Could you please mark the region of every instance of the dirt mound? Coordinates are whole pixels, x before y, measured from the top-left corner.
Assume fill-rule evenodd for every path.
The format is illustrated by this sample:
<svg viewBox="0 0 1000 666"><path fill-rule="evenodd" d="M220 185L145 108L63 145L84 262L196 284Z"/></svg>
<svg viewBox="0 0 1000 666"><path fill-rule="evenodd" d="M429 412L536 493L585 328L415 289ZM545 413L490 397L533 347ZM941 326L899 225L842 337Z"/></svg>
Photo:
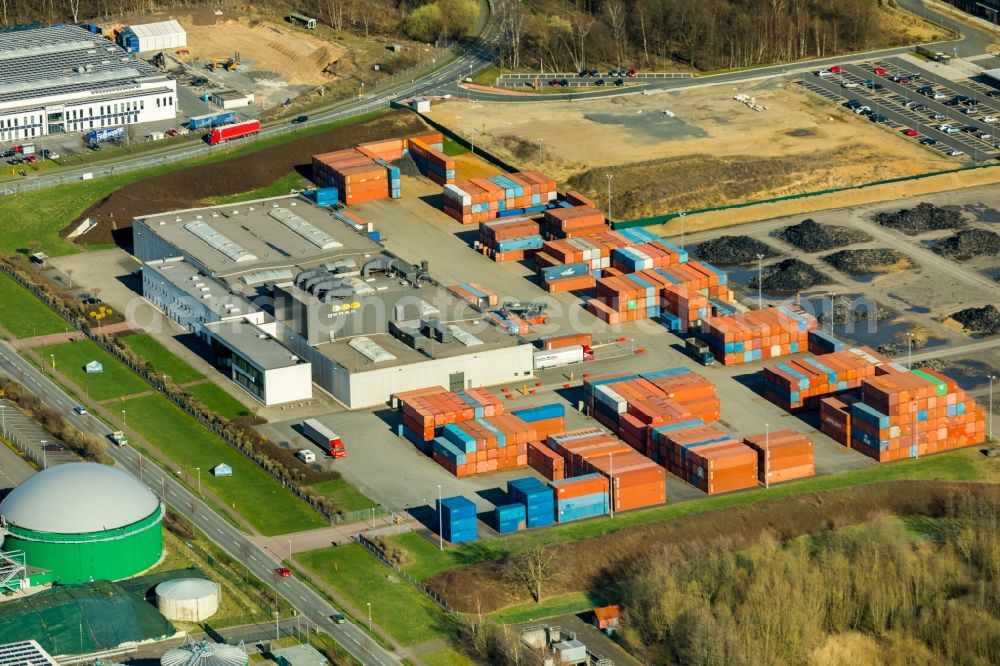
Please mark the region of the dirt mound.
<svg viewBox="0 0 1000 666"><path fill-rule="evenodd" d="M338 127L323 133L300 138L267 149L218 162L193 167L148 178L125 186L92 205L64 230L64 234L76 227L79 221L89 217L99 225L84 236L86 243L129 242L132 217L195 207L206 199L245 193L271 184L294 170L305 176L311 175L311 155L351 147L361 142L385 139L426 131L426 126L416 115L406 111L398 111L361 123ZM112 233L113 224L117 226L117 232Z"/></svg>
<svg viewBox="0 0 1000 666"><path fill-rule="evenodd" d="M903 209L893 212L887 212L877 213L874 217L875 222L883 226L898 230L907 235L915 235L928 231L958 228L964 226L965 222L959 210L953 207L939 207L929 203L922 203L911 209Z"/></svg>
<svg viewBox="0 0 1000 666"><path fill-rule="evenodd" d="M910 259L900 251L879 248L873 249L844 250L828 255L824 255L821 259L835 268L846 273L854 275L892 271L906 268L911 265Z"/></svg>
<svg viewBox="0 0 1000 666"><path fill-rule="evenodd" d="M742 235L734 236L727 235L701 243L695 253L699 259L716 264L733 266L738 265L747 265L755 263L760 255L764 258L779 256L779 253L769 246L751 237Z"/></svg>
<svg viewBox="0 0 1000 666"><path fill-rule="evenodd" d="M808 264L800 260L792 258L763 268L763 279L761 287L765 292L794 292L830 282L828 277ZM756 289L758 285L758 279L755 274L748 282L748 287Z"/></svg>
<svg viewBox="0 0 1000 666"><path fill-rule="evenodd" d="M952 314L952 319L959 322L968 331L988 335L992 335L1000 332L1000 311L993 305L987 305L981 308L968 308Z"/></svg>
<svg viewBox="0 0 1000 666"><path fill-rule="evenodd" d="M859 303L852 297L841 295L833 299L832 308L825 310L816 316L822 327L829 324L832 316L832 323L837 326L869 320L877 322L886 320L893 316L892 311L881 307L873 301L867 298L862 298Z"/></svg>
<svg viewBox="0 0 1000 666"><path fill-rule="evenodd" d="M973 228L963 230L951 236L936 243L932 249L936 254L960 260L964 260L979 256L995 256L1000 255L1000 235L991 231Z"/></svg>
<svg viewBox="0 0 1000 666"><path fill-rule="evenodd" d="M926 481L895 481L799 495L705 512L650 524L627 527L602 536L556 546L555 573L546 582L542 592L546 597L607 587L627 576L634 562L657 545L745 548L755 544L765 531L781 539L788 539L837 527L865 522L885 512L901 515L941 516L969 486L961 483ZM503 562L483 562L460 567L434 576L425 583L457 611L487 613L512 605L531 601L527 588L510 584ZM1000 496L1000 484L975 484L976 492Z"/></svg>
<svg viewBox="0 0 1000 666"><path fill-rule="evenodd" d="M792 245L807 252L823 251L870 240L868 236L859 230L833 225L820 224L811 219L807 219L800 223L787 227L782 231L777 236Z"/></svg>

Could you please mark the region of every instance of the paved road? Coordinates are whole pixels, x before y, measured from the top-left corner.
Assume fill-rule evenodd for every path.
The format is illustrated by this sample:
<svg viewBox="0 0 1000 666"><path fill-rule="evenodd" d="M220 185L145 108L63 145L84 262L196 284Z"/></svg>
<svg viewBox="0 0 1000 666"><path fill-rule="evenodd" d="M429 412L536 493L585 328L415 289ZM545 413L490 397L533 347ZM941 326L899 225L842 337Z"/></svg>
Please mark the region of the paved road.
<svg viewBox="0 0 1000 666"><path fill-rule="evenodd" d="M4 491L12 489L28 478L34 473L34 469L24 460L13 451L5 445L0 445L0 490Z"/></svg>
<svg viewBox="0 0 1000 666"><path fill-rule="evenodd" d="M284 578L275 576L275 570L280 564L273 556L255 545L249 538L216 513L205 503L175 479L130 447L110 447L108 452L120 468L139 478L178 513L189 520L230 555L245 564L263 582L277 591L303 616L307 618L322 631L333 637L342 647L363 664L371 666L401 663L398 657L374 643L361 628L351 623L336 625L328 618L338 610L296 577ZM76 428L106 437L112 431L104 423L72 412L74 401L5 342L0 342L0 370L19 380L67 418Z"/></svg>
<svg viewBox="0 0 1000 666"><path fill-rule="evenodd" d="M986 351L994 348L1000 346L1000 337L992 337L987 339L960 345L955 345L941 348L939 347L911 354L910 360L915 361L931 360L937 358L971 354ZM909 357L904 353L897 356L896 360L905 363Z"/></svg>

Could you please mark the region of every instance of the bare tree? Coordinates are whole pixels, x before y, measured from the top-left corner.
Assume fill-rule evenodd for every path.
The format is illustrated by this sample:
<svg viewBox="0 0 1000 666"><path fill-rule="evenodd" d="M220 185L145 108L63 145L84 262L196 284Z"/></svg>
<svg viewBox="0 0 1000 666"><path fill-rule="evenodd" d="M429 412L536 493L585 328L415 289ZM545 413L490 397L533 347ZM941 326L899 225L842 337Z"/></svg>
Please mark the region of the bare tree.
<svg viewBox="0 0 1000 666"><path fill-rule="evenodd" d="M605 4L605 11L611 24L615 49L615 62L616 68L621 66L624 59L624 54L627 48L627 38L625 22L626 16L625 6L617 0L611 0Z"/></svg>
<svg viewBox="0 0 1000 666"><path fill-rule="evenodd" d="M535 547L516 553L508 558L505 568L505 575L512 583L526 587L536 602L541 602L543 586L547 581L552 581L556 576L555 560L556 550L539 547Z"/></svg>
<svg viewBox="0 0 1000 666"><path fill-rule="evenodd" d="M74 23L78 22L79 9L80 5L80 0L67 0L68 2L69 9L72 15L72 19Z"/></svg>

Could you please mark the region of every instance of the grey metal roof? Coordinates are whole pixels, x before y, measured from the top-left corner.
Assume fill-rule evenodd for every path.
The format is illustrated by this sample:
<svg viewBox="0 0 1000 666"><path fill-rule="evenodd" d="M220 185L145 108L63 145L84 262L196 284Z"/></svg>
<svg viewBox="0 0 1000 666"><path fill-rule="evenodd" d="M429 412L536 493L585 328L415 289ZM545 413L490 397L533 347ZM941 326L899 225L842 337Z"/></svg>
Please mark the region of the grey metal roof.
<svg viewBox="0 0 1000 666"><path fill-rule="evenodd" d="M167 79L165 75L154 67L129 54L115 44L78 26L65 26L34 29L0 34L0 102L12 102L75 92L105 94L137 89L139 80Z"/></svg>
<svg viewBox="0 0 1000 666"><path fill-rule="evenodd" d="M148 517L157 510L160 503L157 497L143 484L125 472L106 465L82 462L59 465L40 472L20 484L0 503L0 515L9 523L25 529L62 534L75 534L95 532L126 526Z"/></svg>
<svg viewBox="0 0 1000 666"><path fill-rule="evenodd" d="M195 600L217 595L219 594L219 585L215 582L200 578L181 578L163 582L156 586L155 593L158 598L182 601L183 600Z"/></svg>
<svg viewBox="0 0 1000 666"><path fill-rule="evenodd" d="M257 260L257 257L238 244L219 232L206 222L195 220L184 225L184 228L230 259L238 263Z"/></svg>
<svg viewBox="0 0 1000 666"><path fill-rule="evenodd" d="M305 362L278 341L255 326L239 318L205 325L205 329L231 349L237 352L265 371L295 366Z"/></svg>
<svg viewBox="0 0 1000 666"><path fill-rule="evenodd" d="M158 37L177 34L187 35L184 29L175 19L166 21L144 24L133 24L128 26L134 35L140 38Z"/></svg>
<svg viewBox="0 0 1000 666"><path fill-rule="evenodd" d="M196 643L189 643L165 652L161 659L161 666L245 666L249 661L248 654L240 647L203 641Z"/></svg>
<svg viewBox="0 0 1000 666"><path fill-rule="evenodd" d="M268 212L269 216L310 242L318 248L323 250L343 247L343 244L335 240L328 234L290 210L286 208L275 208Z"/></svg>

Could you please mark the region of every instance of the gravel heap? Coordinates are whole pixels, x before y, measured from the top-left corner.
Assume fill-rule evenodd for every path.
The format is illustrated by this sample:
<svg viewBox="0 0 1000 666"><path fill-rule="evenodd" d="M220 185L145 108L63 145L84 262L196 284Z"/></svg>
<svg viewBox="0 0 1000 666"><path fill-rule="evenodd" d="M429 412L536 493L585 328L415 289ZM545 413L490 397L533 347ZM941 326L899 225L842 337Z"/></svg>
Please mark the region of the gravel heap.
<svg viewBox="0 0 1000 666"><path fill-rule="evenodd" d="M401 175L412 176L418 176L422 174L411 156L408 153L401 158L391 163L391 164L399 169Z"/></svg>
<svg viewBox="0 0 1000 666"><path fill-rule="evenodd" d="M808 264L797 259L787 259L763 268L763 281L761 286L762 290L769 292L794 292L829 282L829 278ZM755 289L759 286L756 274L748 282L748 287Z"/></svg>
<svg viewBox="0 0 1000 666"><path fill-rule="evenodd" d="M778 234L780 238L792 245L806 252L815 252L829 250L856 243L870 240L869 236L858 230L840 226L820 224L811 219L807 219L800 223L787 227Z"/></svg>
<svg viewBox="0 0 1000 666"><path fill-rule="evenodd" d="M932 249L939 255L960 260L964 260L979 256L989 255L994 256L1000 255L1000 235L991 231L973 228L962 230L951 236L936 243Z"/></svg>
<svg viewBox="0 0 1000 666"><path fill-rule="evenodd" d="M863 321L870 318L874 321L884 321L893 315L891 311L880 307L876 304L873 310L871 302L856 303L855 299L845 296L838 296L833 299L833 310L823 310L816 318L821 325L828 325L832 315L833 325L844 325L848 323Z"/></svg>
<svg viewBox="0 0 1000 666"><path fill-rule="evenodd" d="M881 249L857 249L855 250L843 250L821 257L821 259L835 268L852 275L880 272L901 262L910 263L907 256L895 250Z"/></svg>
<svg viewBox="0 0 1000 666"><path fill-rule="evenodd" d="M959 210L951 207L946 208L938 207L928 203L922 203L911 209L903 209L893 212L887 212L877 213L874 217L875 222L883 226L898 230L907 235L916 235L926 231L946 229L961 228L965 223Z"/></svg>
<svg viewBox="0 0 1000 666"><path fill-rule="evenodd" d="M953 314L951 318L962 324L966 331L976 333L981 333L987 335L992 335L1000 332L1000 311L993 305L987 305L981 308L968 308Z"/></svg>
<svg viewBox="0 0 1000 666"><path fill-rule="evenodd" d="M928 369L937 372L944 370L948 365L946 361L942 359L926 359L928 360L917 361L913 363L913 369Z"/></svg>
<svg viewBox="0 0 1000 666"><path fill-rule="evenodd" d="M697 247L696 256L700 259L715 264L733 266L749 265L755 263L759 254L766 258L779 256L779 253L765 243L744 235L732 236L726 235L702 243Z"/></svg>

